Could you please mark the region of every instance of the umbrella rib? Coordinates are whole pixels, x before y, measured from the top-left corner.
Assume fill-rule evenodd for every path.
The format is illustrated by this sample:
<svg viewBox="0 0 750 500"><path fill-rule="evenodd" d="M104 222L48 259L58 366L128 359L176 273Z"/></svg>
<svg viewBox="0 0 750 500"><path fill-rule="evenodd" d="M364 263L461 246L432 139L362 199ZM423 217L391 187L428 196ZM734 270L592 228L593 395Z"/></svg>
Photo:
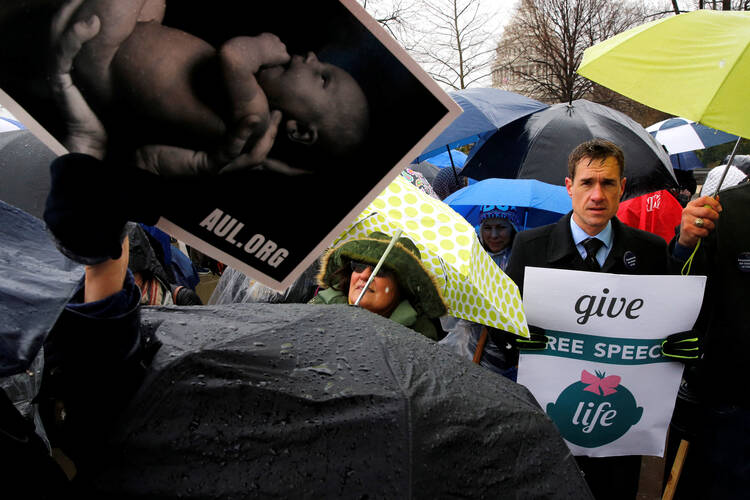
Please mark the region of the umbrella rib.
<svg viewBox="0 0 750 500"><path fill-rule="evenodd" d="M401 383L401 378L398 377L390 362L389 352L381 341L380 345L383 353L383 358L393 380L397 382L401 394L405 402L406 408L407 429L408 433L407 439L408 455L408 480L407 482L409 491L405 498L412 498L412 485L414 454L412 415L411 400L408 393Z"/></svg>
<svg viewBox="0 0 750 500"><path fill-rule="evenodd" d="M447 271L447 267L443 259L443 258L438 256L443 273L445 284L443 288L443 292L447 292L448 288L448 279L449 275Z"/></svg>

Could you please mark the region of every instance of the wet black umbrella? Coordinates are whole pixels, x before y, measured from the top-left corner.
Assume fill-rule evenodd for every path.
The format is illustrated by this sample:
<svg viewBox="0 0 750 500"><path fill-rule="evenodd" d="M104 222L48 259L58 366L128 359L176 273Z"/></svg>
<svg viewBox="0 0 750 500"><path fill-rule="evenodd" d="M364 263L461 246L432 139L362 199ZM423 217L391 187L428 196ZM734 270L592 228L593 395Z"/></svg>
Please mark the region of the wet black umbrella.
<svg viewBox="0 0 750 500"><path fill-rule="evenodd" d="M144 309L143 325L165 342L153 361L155 368L125 414L111 443L113 453L103 452L94 482L99 498L432 498L439 497L592 498L572 456L552 423L525 388L458 357L415 332L365 310L342 305L274 304L236 304L228 306Z"/></svg>
<svg viewBox="0 0 750 500"><path fill-rule="evenodd" d="M0 201L0 319L0 377L9 376L27 369L39 351L47 335L74 292L83 274L83 266L76 264L59 253L48 234L42 221L18 209Z"/></svg>
<svg viewBox="0 0 750 500"><path fill-rule="evenodd" d="M625 158L625 174L627 181L623 199L629 199L646 193L678 187L669 157L663 149L643 127L623 113L603 105L581 99L568 103L556 104L505 126L489 138L478 143L465 165L463 175L480 180L491 177L536 179L551 184L563 185L567 172L567 156L580 143L597 137L610 140L622 148Z"/></svg>
<svg viewBox="0 0 750 500"><path fill-rule="evenodd" d="M0 132L0 199L29 213L38 218L42 217L45 202L50 186L49 166L57 155L28 130Z"/></svg>

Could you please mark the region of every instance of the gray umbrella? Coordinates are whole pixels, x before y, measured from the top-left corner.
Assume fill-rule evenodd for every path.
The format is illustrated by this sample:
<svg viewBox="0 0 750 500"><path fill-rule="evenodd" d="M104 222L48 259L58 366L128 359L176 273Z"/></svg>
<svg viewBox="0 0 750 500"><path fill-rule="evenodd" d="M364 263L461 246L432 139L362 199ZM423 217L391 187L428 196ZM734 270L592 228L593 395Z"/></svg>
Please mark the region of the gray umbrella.
<svg viewBox="0 0 750 500"><path fill-rule="evenodd" d="M101 453L101 470L92 481L99 498L299 498L432 498L439 497L592 498L570 452L552 422L523 387L456 356L413 331L360 308L301 304L237 304L228 306L180 308L147 308L143 312L144 327L165 342L155 358L152 370L110 442L113 453Z"/></svg>
<svg viewBox="0 0 750 500"><path fill-rule="evenodd" d="M28 130L20 130L0 133L0 200L22 209L38 218L42 218L45 202L50 186L50 178L49 169L51 162L58 156Z"/></svg>
<svg viewBox="0 0 750 500"><path fill-rule="evenodd" d="M432 185L437 175L441 170L441 168L430 163L426 161L421 162L416 164L412 164L408 167L413 170L421 173L431 185Z"/></svg>
<svg viewBox="0 0 750 500"><path fill-rule="evenodd" d="M41 220L0 201L0 319L0 377L11 375L27 369L38 353L47 335L70 298L83 275L83 266L70 261L57 250Z"/></svg>

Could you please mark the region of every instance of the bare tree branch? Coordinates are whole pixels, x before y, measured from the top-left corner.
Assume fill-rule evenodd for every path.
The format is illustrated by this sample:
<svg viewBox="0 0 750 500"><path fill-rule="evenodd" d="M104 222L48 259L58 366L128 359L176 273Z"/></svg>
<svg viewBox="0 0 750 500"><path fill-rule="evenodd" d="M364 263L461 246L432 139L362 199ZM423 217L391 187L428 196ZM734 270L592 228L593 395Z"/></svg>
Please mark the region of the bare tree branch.
<svg viewBox="0 0 750 500"><path fill-rule="evenodd" d="M423 35L421 41L412 48L412 55L439 84L450 89L462 89L483 82L489 84L494 47L491 22L494 18L483 8L481 0L430 0L420 3L421 16L418 31Z"/></svg>
<svg viewBox="0 0 750 500"><path fill-rule="evenodd" d="M598 42L643 22L647 14L640 5L632 2L612 2L608 0L522 0L512 21L506 28L498 48L494 70L493 83L548 102L570 101L584 97L592 92L593 83L575 73L585 49Z"/></svg>
<svg viewBox="0 0 750 500"><path fill-rule="evenodd" d="M359 2L368 13L398 42L409 52L421 39L416 30L416 25L418 14L418 4L419 0L359 0Z"/></svg>

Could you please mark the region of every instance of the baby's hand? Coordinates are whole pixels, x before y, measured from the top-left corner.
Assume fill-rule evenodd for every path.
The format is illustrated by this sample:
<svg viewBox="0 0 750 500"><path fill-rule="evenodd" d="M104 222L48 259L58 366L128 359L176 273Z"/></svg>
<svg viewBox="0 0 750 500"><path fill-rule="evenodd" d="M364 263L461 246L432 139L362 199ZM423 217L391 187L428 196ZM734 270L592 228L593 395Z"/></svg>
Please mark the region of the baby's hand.
<svg viewBox="0 0 750 500"><path fill-rule="evenodd" d="M246 79L254 75L261 67L286 64L290 59L285 46L277 36L270 33L264 33L254 37L242 36L233 38L225 42L221 47L219 54L226 77L233 75L237 78Z"/></svg>
<svg viewBox="0 0 750 500"><path fill-rule="evenodd" d="M261 54L262 64L264 66L285 64L289 62L290 58L285 45L276 35L269 33L262 33L256 37L258 48Z"/></svg>

